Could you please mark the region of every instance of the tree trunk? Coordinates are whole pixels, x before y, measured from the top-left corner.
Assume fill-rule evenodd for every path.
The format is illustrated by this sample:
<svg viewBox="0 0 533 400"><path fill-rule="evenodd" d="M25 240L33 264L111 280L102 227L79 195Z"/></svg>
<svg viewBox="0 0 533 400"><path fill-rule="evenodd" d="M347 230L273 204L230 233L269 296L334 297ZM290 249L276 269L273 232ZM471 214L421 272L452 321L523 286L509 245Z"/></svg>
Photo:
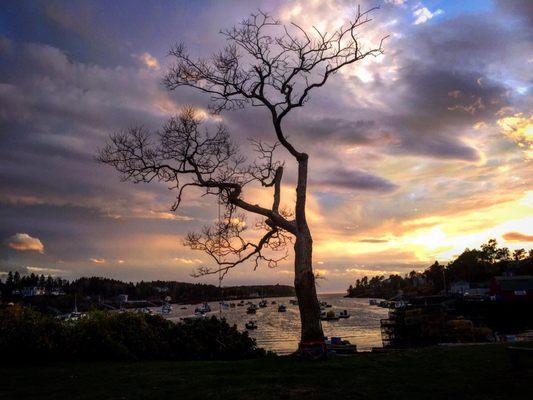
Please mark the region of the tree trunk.
<svg viewBox="0 0 533 400"><path fill-rule="evenodd" d="M316 347L317 342L324 342L324 337L320 319L320 308L317 296L314 276L312 266L312 237L307 223L306 216L307 177L308 167L308 155L301 152L298 156L298 180L296 190L295 216L297 228L296 239L294 247L295 251L295 279L294 284L299 306L301 325L301 345L309 344Z"/></svg>
<svg viewBox="0 0 533 400"><path fill-rule="evenodd" d="M309 231L297 236L294 248L295 250L295 279L294 284L299 306L301 325L301 342L314 341L323 341L323 332L320 319L320 308L317 296L314 276L312 268L312 239Z"/></svg>

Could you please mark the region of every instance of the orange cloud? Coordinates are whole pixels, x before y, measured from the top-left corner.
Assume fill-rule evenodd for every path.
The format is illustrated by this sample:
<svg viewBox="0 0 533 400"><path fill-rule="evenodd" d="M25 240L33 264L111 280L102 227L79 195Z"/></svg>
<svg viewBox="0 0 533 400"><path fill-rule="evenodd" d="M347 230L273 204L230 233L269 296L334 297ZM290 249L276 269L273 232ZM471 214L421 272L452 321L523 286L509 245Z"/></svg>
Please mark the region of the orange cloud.
<svg viewBox="0 0 533 400"><path fill-rule="evenodd" d="M16 234L8 238L6 242L7 246L18 251L36 251L40 253L44 253L44 246L41 241L37 238L32 237L28 234L24 233L16 233Z"/></svg>
<svg viewBox="0 0 533 400"><path fill-rule="evenodd" d="M510 232L506 233L502 236L506 241L521 242L533 242L533 235L521 234L523 233L515 232Z"/></svg>

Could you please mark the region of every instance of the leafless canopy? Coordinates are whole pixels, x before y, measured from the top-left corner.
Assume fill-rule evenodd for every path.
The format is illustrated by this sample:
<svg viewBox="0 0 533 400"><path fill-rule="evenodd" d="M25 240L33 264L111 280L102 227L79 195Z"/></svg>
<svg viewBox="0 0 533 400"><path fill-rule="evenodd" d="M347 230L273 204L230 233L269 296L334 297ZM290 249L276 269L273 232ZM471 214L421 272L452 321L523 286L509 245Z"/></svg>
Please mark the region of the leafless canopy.
<svg viewBox="0 0 533 400"><path fill-rule="evenodd" d="M281 121L292 109L302 107L308 99L313 89L323 86L331 76L347 65L352 64L368 56L377 56L383 53L382 43L387 37L383 37L376 48L364 49L358 38L358 29L371 21L370 15L376 8L363 12L358 8L353 19L332 32L322 32L314 27L308 32L297 24L283 25L266 13L260 11L242 22L237 26L221 32L228 40L225 48L208 59L192 58L183 44L175 46L170 53L176 60L164 80L167 87L173 89L183 86L193 87L211 95L213 112L219 112L225 109L241 108L247 105L267 107L272 115L278 140L295 157L304 157L287 140L281 129Z"/></svg>
<svg viewBox="0 0 533 400"><path fill-rule="evenodd" d="M192 87L211 95L213 113L249 105L266 107L271 114L277 142L271 145L258 141L252 142L258 158L252 163L247 163L231 140L226 129L221 125L212 132L201 127L201 120L192 108L185 108L180 115L170 119L156 137L142 128L135 128L112 136L106 147L100 151L97 159L113 166L121 173L124 180L139 182L162 181L177 191L177 198L171 209L176 210L182 201L185 189L193 187L199 188L207 195L216 195L223 209L221 217L214 225L205 227L200 233L190 233L184 241L190 248L206 252L217 264L217 268L200 267L197 274L226 273L232 268L249 260L257 267L261 261L273 268L285 255L285 245L307 227L305 219L305 198L308 156L289 141L282 128L282 119L293 109L303 106L314 89L323 86L329 78L343 67L369 56L376 56L382 53L383 38L376 48L364 49L357 36L359 27L371 21L370 14L374 9L364 12L357 9L354 19L332 32L322 32L315 28L307 31L297 24L283 25L264 12L254 14L237 26L221 33L227 38L226 48L207 59L193 58L182 44L170 50L175 62L164 79L165 85L172 90L182 86ZM278 145L283 146L299 163L297 198L294 211L285 211L280 207L282 182L284 165L273 157ZM254 181L273 191L272 205L268 206L251 203L243 198L243 188ZM254 214L260 218L252 227L262 230L262 235L256 240L245 239L244 234L248 227L243 212ZM272 251L282 251L282 256L272 256Z"/></svg>

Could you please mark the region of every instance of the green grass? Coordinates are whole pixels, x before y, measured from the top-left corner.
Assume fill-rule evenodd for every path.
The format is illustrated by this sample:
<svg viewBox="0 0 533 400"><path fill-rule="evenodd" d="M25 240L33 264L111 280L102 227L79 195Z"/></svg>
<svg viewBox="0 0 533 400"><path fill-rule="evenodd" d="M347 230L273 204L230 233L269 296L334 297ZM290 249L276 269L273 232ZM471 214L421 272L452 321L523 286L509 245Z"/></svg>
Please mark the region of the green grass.
<svg viewBox="0 0 533 400"><path fill-rule="evenodd" d="M455 348L434 348L377 354L362 354L352 357L337 357L324 362L310 362L284 357L232 362L195 362L65 363L0 367L0 399L257 399L428 399L533 399L533 369L515 371L510 368L504 346L498 345L486 345Z"/></svg>

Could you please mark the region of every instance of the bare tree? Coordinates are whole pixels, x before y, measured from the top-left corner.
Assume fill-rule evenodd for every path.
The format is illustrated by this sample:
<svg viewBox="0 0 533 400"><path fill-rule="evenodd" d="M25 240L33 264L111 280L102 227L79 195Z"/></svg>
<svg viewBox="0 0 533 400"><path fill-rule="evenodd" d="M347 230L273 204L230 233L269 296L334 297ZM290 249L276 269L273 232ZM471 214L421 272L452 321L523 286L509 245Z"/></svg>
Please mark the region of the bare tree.
<svg viewBox="0 0 533 400"><path fill-rule="evenodd" d="M188 108L164 125L157 142L142 127L112 136L108 145L99 152L99 160L115 167L125 180L137 182L164 181L178 191L174 211L179 206L184 190L190 187L200 188L205 194L218 196L225 213L217 223L187 237L185 244L192 248L206 252L218 264L216 268L201 267L196 273L200 275L221 272L225 274L234 267L248 261L257 267L262 261L272 268L288 255L284 251L289 242L294 244L295 288L299 302L302 342L324 342L319 316L320 311L312 265L312 238L306 217L306 201L309 157L298 145L289 140L282 123L289 112L304 105L314 89L321 87L340 69L367 57L382 54L382 39L377 47L364 49L357 35L359 27L371 21L369 14L376 9L363 12L358 8L352 20L330 33L313 28L309 31L294 23L285 26L262 11L252 15L238 26L221 32L227 39L227 46L208 59L191 57L182 44L169 51L175 60L163 81L170 90L185 86L210 94L213 113L250 106L262 106L268 110L277 142L272 146L259 141L252 143L258 154L257 160L248 165L224 127L220 126L213 133L200 129L201 121L192 109ZM283 210L280 206L284 165L275 159L274 152L280 144L297 162L296 198L293 210ZM244 199L243 187L254 182L274 191L271 206L258 205ZM254 241L245 238L246 225L243 212L261 217L254 227L263 230L261 237Z"/></svg>

